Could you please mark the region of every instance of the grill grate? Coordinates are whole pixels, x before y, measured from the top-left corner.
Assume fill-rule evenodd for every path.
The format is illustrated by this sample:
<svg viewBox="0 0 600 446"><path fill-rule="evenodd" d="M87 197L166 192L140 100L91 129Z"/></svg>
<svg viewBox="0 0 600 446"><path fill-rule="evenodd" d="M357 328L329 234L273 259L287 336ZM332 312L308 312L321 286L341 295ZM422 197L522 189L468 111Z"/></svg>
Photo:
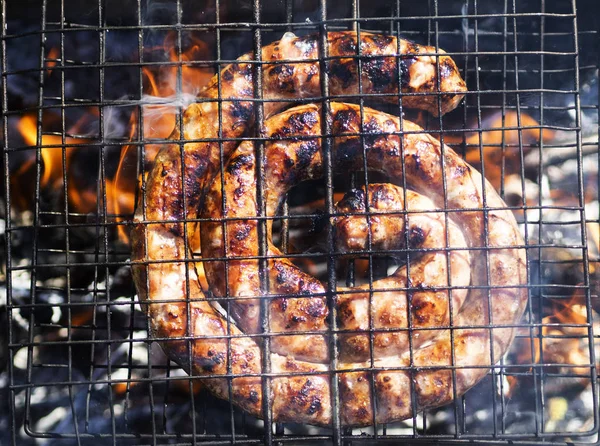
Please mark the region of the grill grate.
<svg viewBox="0 0 600 446"><path fill-rule="evenodd" d="M71 2L36 2L32 6L2 0L2 108L4 209L6 305L0 308L7 316L7 350L0 350L0 391L9 408L0 411L0 443L17 444L351 444L406 441L447 444L477 441L482 444L598 442L598 404L593 329L597 325L599 253L598 49L599 27L594 1L468 0L410 2L375 0L371 2L284 1L274 5L258 0L237 4L228 0L145 2L139 0ZM134 191L126 180L120 191L117 170L143 180L154 146L166 141L168 134L150 134L160 115L180 109L196 91L186 81L218 71L240 55L281 38L283 32L319 33L321 73L328 73L326 31L349 29L389 33L447 50L457 63L470 90L456 111L437 119L402 108L402 101L386 110L415 120L466 157L498 148L499 160L485 160L480 169L487 176L497 175L498 189L519 220L524 235L530 284L528 308L511 351L477 386L449 406L417 414L405 422L360 429L341 426L337 381L332 379L333 425L330 429L274 422L269 404L265 404L265 422L254 419L202 389L202 377L188 378L148 337L148 325L132 284L126 230L132 216L124 203ZM334 256L292 253L307 225L318 228L308 234L335 252L332 229L319 230L325 215L334 213L334 195L342 185L352 187L374 181L368 173L336 178L327 159L325 181L293 192L276 222L284 252L319 272L330 290L340 283L368 282L386 274L391 262L372 251L340 268L342 261ZM253 61L256 129L265 121L260 59ZM567 364L554 359L552 348L565 342L565 350L581 355ZM326 114L332 97L324 74L320 102ZM362 114L373 99L362 93L342 100L358 102ZM266 267L266 219L262 219L260 259ZM151 96L152 80L171 94L159 100ZM264 154L264 136L253 134L259 161ZM306 201L322 200L322 214L306 210ZM269 361L264 361L263 389L269 385ZM169 123L182 129L181 113L174 113ZM509 151L517 151L517 168L510 165ZM261 311L267 316L270 308L263 299ZM322 134L332 134L327 119ZM324 137L325 154L332 139ZM319 193L306 199L307 190ZM367 59L358 54L359 66Z"/></svg>

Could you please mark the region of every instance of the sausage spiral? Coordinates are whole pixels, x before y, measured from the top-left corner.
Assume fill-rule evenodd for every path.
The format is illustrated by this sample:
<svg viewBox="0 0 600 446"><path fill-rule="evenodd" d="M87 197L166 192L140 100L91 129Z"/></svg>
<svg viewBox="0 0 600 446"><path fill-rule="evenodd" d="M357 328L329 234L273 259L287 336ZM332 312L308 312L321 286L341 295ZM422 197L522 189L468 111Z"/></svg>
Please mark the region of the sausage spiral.
<svg viewBox="0 0 600 446"><path fill-rule="evenodd" d="M339 379L342 422L347 425L364 425L408 418L417 410L446 404L475 384L507 350L526 302L526 273L523 244L511 212L478 172L416 125L381 112L348 104L331 103L332 153L334 170L360 169L365 161L369 169L383 171L396 185L405 181L413 191L388 184L372 184L366 189L351 191L338 206L335 222L340 253L372 249L422 249L426 252L392 275L367 287L335 290L341 356L335 376L329 373L327 310L323 285L294 266L269 242L269 274L272 341L270 395L274 420L324 425L331 424L330 379ZM170 357L191 373L214 376L203 381L216 396L229 399L252 415L262 417L261 350L252 334L259 331L256 300L260 295L258 278L255 157L252 143L218 142L217 136L227 140L244 135L251 123L252 110L251 71L244 55L239 62L225 68L204 94L216 98L218 83L225 101L194 104L184 112L183 139L200 141L162 147L137 207L132 236L133 273L138 292L147 311L153 336L159 340ZM290 109L265 120L267 215L274 215L285 192L299 181L322 176L321 107L309 104ZM318 66L310 61L264 67L265 98L309 97L318 94ZM441 82L422 83L409 69L419 63L437 70L435 56L409 56L414 59L402 77L402 91L420 83L422 91L444 89L442 113L454 108L460 99L465 86L450 58L439 56ZM358 41L355 33L329 33L330 54L342 56L338 76L332 67L332 89L353 91L358 83L355 56ZM183 224L186 218L195 219L198 215L210 218L201 228L202 253L208 281L214 294L232 296L230 320L203 294L187 243L191 238L195 223ZM286 37L263 49L263 60L305 59L316 53L315 37ZM379 76L396 70L396 39L362 33L361 54L380 55ZM361 72L363 92L394 91L397 71L383 88L373 69ZM438 108L435 100L410 103L434 113ZM416 54L431 51L402 41L399 46ZM286 103L266 103L268 114ZM224 170L214 178L223 153ZM455 210L449 219L443 210L447 207ZM407 230L409 237L396 237Z"/></svg>

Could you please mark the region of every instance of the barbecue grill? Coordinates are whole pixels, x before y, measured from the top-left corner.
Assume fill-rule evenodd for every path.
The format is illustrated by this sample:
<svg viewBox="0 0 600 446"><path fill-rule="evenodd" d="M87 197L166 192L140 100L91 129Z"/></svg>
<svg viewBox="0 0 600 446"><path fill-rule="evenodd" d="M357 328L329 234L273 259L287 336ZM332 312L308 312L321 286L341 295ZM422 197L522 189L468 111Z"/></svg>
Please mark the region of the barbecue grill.
<svg viewBox="0 0 600 446"><path fill-rule="evenodd" d="M7 348L0 349L0 399L8 405L0 411L0 444L355 444L394 443L565 444L598 442L597 363L600 261L598 82L600 27L594 1L490 0L333 2L329 1L235 2L227 0L145 2L132 0L2 2L1 66L4 207L0 210L6 267L0 272L7 289L0 309L7 320ZM181 113L213 75L244 53L255 51L289 33L319 35L320 63L327 73L326 31L382 32L445 50L456 61L469 90L459 108L439 118L402 108L402 97L384 110L416 121L431 134L452 147L491 180L519 222L527 255L529 303L510 351L475 387L446 407L415 412L410 420L364 428L342 427L338 392L333 388L333 426L328 428L273 422L269 409L260 421L204 390L202 376L187 376L148 334L148 322L132 282L128 232L139 183L144 183L157 147L168 140L171 130L182 126ZM296 188L289 195L281 214L274 218L275 240L285 253L328 285L368 283L385 276L399 261L373 249L352 260L337 255L328 219L336 194L364 183L365 173L335 176L330 165L325 180ZM261 132L265 118L261 76L254 75L255 134L249 135L260 155L266 142ZM370 107L374 99L361 91L342 100ZM324 80L320 97L310 100L326 106L334 100ZM264 63L256 57L251 66L259 75ZM260 253L267 253L264 233Z"/></svg>

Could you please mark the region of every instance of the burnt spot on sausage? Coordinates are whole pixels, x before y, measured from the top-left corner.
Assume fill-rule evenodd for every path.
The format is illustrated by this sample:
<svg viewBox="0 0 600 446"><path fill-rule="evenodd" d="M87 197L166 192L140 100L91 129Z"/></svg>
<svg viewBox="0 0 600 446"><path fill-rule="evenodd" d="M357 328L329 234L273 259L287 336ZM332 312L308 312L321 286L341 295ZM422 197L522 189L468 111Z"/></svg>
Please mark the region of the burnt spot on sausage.
<svg viewBox="0 0 600 446"><path fill-rule="evenodd" d="M410 68L412 64L416 61L415 57L407 57L405 56L400 59L399 66L400 64L400 78L401 86L404 90L408 88L410 84Z"/></svg>
<svg viewBox="0 0 600 446"><path fill-rule="evenodd" d="M278 303L280 308L282 312L285 312L287 310L288 304L288 299L284 298L280 298L282 299L277 299L277 303Z"/></svg>
<svg viewBox="0 0 600 446"><path fill-rule="evenodd" d="M308 296L318 293L322 293L323 289L320 283L316 279L305 281L300 278L299 285L299 294L303 295Z"/></svg>
<svg viewBox="0 0 600 446"><path fill-rule="evenodd" d="M247 121L252 117L253 107L251 102L241 101L231 101L231 106L230 113L232 117Z"/></svg>
<svg viewBox="0 0 600 446"><path fill-rule="evenodd" d="M396 85L397 75L397 68L394 59L390 57L377 57L363 61L363 70L366 74L371 82L374 90L376 91L395 90L392 86Z"/></svg>
<svg viewBox="0 0 600 446"><path fill-rule="evenodd" d="M362 161L363 145L362 145L359 137L352 137L354 138L349 138L344 141L339 143L338 148L335 154L336 156L335 160L337 168L341 169L354 167L360 164L362 165Z"/></svg>
<svg viewBox="0 0 600 446"><path fill-rule="evenodd" d="M234 76L231 70L229 68L225 70L222 73L221 77L223 81L229 82L233 80Z"/></svg>
<svg viewBox="0 0 600 446"><path fill-rule="evenodd" d="M358 130L360 122L360 116L356 109L350 108L345 108L338 111L335 115L333 121L333 130L335 134L344 133L356 133Z"/></svg>
<svg viewBox="0 0 600 446"><path fill-rule="evenodd" d="M286 169L290 169L295 165L295 161L290 157L286 154L286 155L283 162Z"/></svg>
<svg viewBox="0 0 600 446"><path fill-rule="evenodd" d="M253 156L249 154L243 154L232 158L226 168L226 171L230 174L234 175L239 172L244 168L253 167Z"/></svg>
<svg viewBox="0 0 600 446"><path fill-rule="evenodd" d="M246 84L246 86L245 87L241 86L238 92L239 92L239 97L245 97L243 98L252 97L254 93L252 86L250 84Z"/></svg>
<svg viewBox="0 0 600 446"><path fill-rule="evenodd" d="M406 405L404 397L397 397L395 401L395 405L400 408L404 408Z"/></svg>
<svg viewBox="0 0 600 446"><path fill-rule="evenodd" d="M182 200L179 198L171 199L171 203L169 213L170 216L169 220L177 221L181 222L185 217ZM184 236L184 223L176 223L174 224L169 224L168 226L169 232L176 236L180 237Z"/></svg>
<svg viewBox="0 0 600 446"><path fill-rule="evenodd" d="M409 230L409 248L415 248L420 247L424 243L426 236L425 231L421 228L417 226L411 226Z"/></svg>
<svg viewBox="0 0 600 446"><path fill-rule="evenodd" d="M408 54L419 54L419 46L417 45L413 42L405 39L406 48L405 52Z"/></svg>
<svg viewBox="0 0 600 446"><path fill-rule="evenodd" d="M417 302L415 298L412 304L413 309L412 313L414 320L419 323L417 325L421 326L425 326L429 325L427 323L431 317L431 313L435 311L435 304L428 302L424 302L419 299Z"/></svg>
<svg viewBox="0 0 600 446"><path fill-rule="evenodd" d="M369 415L369 413L366 408L362 407L361 407L357 409L355 415L357 419L361 420L366 419Z"/></svg>
<svg viewBox="0 0 600 446"><path fill-rule="evenodd" d="M468 172L469 170L467 166L461 163L457 163L453 172L453 177L456 178L461 178L465 176Z"/></svg>
<svg viewBox="0 0 600 446"><path fill-rule="evenodd" d="M385 137L383 134L384 131L380 124L376 119L372 118L363 123L363 132L369 134L364 136L364 140L368 150L377 145L377 143L385 139Z"/></svg>
<svg viewBox="0 0 600 446"><path fill-rule="evenodd" d="M415 177L419 177L420 179L428 181L430 180L431 172L427 172L427 167L424 163L421 157L417 152L413 154L408 154L405 159L406 159L406 164L407 170L410 169Z"/></svg>
<svg viewBox="0 0 600 446"><path fill-rule="evenodd" d="M203 161L198 163L197 164L195 159L193 165L186 166L185 177L185 190L186 196L190 202L187 206L195 206L201 195L201 190L202 188L201 183L203 180L203 175L206 170L205 166L207 162Z"/></svg>
<svg viewBox="0 0 600 446"><path fill-rule="evenodd" d="M292 274L290 274L290 269L278 263L275 266L276 271L277 269L276 282L280 285L287 284L292 281L293 281L294 278Z"/></svg>
<svg viewBox="0 0 600 446"><path fill-rule="evenodd" d="M205 371L210 373L214 371L216 367L224 362L225 356L224 352L216 352L210 348L207 352L207 357L201 359L201 368Z"/></svg>
<svg viewBox="0 0 600 446"><path fill-rule="evenodd" d="M208 163L205 154L200 151L193 151L191 152L186 152L187 163L185 163L186 171L186 175L196 178L200 178L204 176L206 168Z"/></svg>
<svg viewBox="0 0 600 446"><path fill-rule="evenodd" d="M247 224L241 224L237 226L237 230L235 231L234 236L236 240L241 241L247 238L251 231L251 226Z"/></svg>
<svg viewBox="0 0 600 446"><path fill-rule="evenodd" d="M318 117L316 112L306 111L307 112L295 113L288 118L287 122L292 133L299 133L303 130L309 130L313 128L318 121Z"/></svg>
<svg viewBox="0 0 600 446"><path fill-rule="evenodd" d="M293 75L294 67L290 65L284 64L276 64L271 70L269 74L273 76L283 75L284 77L288 77Z"/></svg>
<svg viewBox="0 0 600 446"><path fill-rule="evenodd" d="M370 41L377 49L382 50L388 47L393 43L394 39L393 37L387 35L381 34L373 34L368 36L368 40L366 41Z"/></svg>
<svg viewBox="0 0 600 446"><path fill-rule="evenodd" d="M251 364L254 357L252 352L246 350L241 354L236 354L232 353L231 360L232 365L237 365L243 372L251 368Z"/></svg>
<svg viewBox="0 0 600 446"><path fill-rule="evenodd" d="M302 55L306 57L311 54L316 50L317 46L317 37L319 36L313 35L309 35L296 39L294 43L297 48L301 48L303 51Z"/></svg>
<svg viewBox="0 0 600 446"><path fill-rule="evenodd" d="M306 281L302 278L302 274L296 270L294 266L276 262L274 266L274 270L277 271L275 278L276 283L280 291L297 294L308 295L321 292L323 290L318 286L318 282L314 281Z"/></svg>
<svg viewBox="0 0 600 446"><path fill-rule="evenodd" d="M184 217L184 211L183 200L178 196L175 198L170 199L169 213L172 217L173 220L182 220Z"/></svg>
<svg viewBox="0 0 600 446"><path fill-rule="evenodd" d="M306 407L306 414L311 415L321 410L322 404L318 395L319 394L314 394L316 389L310 379L307 379L303 386L301 388L296 394L292 396L291 403L302 408ZM311 393L313 394L311 397Z"/></svg>
<svg viewBox="0 0 600 446"><path fill-rule="evenodd" d="M284 139L293 137L294 135L310 133L309 131L318 123L318 117L317 112L307 111L299 113L295 113L289 116L285 122L270 135L272 139Z"/></svg>
<svg viewBox="0 0 600 446"><path fill-rule="evenodd" d="M361 189L352 189L346 193L343 198L338 204L338 207L342 208L345 211L356 212L365 210L365 192Z"/></svg>
<svg viewBox="0 0 600 446"><path fill-rule="evenodd" d="M286 361L284 365L284 370L289 371L296 371L300 370L298 363L291 358L290 357L286 357Z"/></svg>
<svg viewBox="0 0 600 446"><path fill-rule="evenodd" d="M304 308L305 313L312 318L316 319L325 316L328 312L327 308L323 299L319 298L310 298L308 299L303 299L308 301L308 303Z"/></svg>
<svg viewBox="0 0 600 446"><path fill-rule="evenodd" d="M343 60L332 60L329 68L330 76L336 80L341 83L342 88L348 88L352 82L354 77L354 72L357 70L353 67L357 63L351 60L349 61Z"/></svg>
<svg viewBox="0 0 600 446"><path fill-rule="evenodd" d="M319 73L319 69L316 63L311 63L307 73L306 81L309 82L311 81L313 77Z"/></svg>
<svg viewBox="0 0 600 446"><path fill-rule="evenodd" d="M440 57L439 64L439 70L440 80L443 80L449 78L453 75L454 69L454 65L449 57Z"/></svg>
<svg viewBox="0 0 600 446"><path fill-rule="evenodd" d="M258 403L259 399L259 394L255 390L251 390L249 393L248 399L250 402L255 404Z"/></svg>
<svg viewBox="0 0 600 446"><path fill-rule="evenodd" d="M353 309L352 307L353 299L345 299L338 302L337 305L338 310L337 312L338 320L338 324L342 327L346 326L347 324L351 324L355 321Z"/></svg>
<svg viewBox="0 0 600 446"><path fill-rule="evenodd" d="M357 55L357 43L354 35L346 34L342 34L332 45L336 46L339 53L343 55Z"/></svg>
<svg viewBox="0 0 600 446"><path fill-rule="evenodd" d="M308 415L312 415L321 410L321 406L322 406L320 399L318 396L313 396L311 399L311 403L309 407L306 412Z"/></svg>
<svg viewBox="0 0 600 446"><path fill-rule="evenodd" d="M245 64L234 64L232 65L232 69L238 73L240 75L244 77L249 78L252 76L252 65L247 63L243 63Z"/></svg>
<svg viewBox="0 0 600 446"><path fill-rule="evenodd" d="M286 64L279 64L270 69L269 75L277 84L277 89L282 92L292 93L295 91L294 80L294 66Z"/></svg>
<svg viewBox="0 0 600 446"><path fill-rule="evenodd" d="M242 186L240 186L234 189L234 198L235 200L239 200L245 193L246 192L246 188Z"/></svg>
<svg viewBox="0 0 600 446"><path fill-rule="evenodd" d="M364 122L363 128L365 133L380 134L384 131L378 120L374 118L371 118Z"/></svg>
<svg viewBox="0 0 600 446"><path fill-rule="evenodd" d="M291 401L292 403L297 405L302 406L306 405L308 393L309 393L312 385L311 379L307 379L305 383L297 393L293 396L292 395Z"/></svg>
<svg viewBox="0 0 600 446"><path fill-rule="evenodd" d="M393 202L393 198L389 193L388 195L388 190L385 185L379 184L371 185L370 189L372 194L371 204L376 208L379 204L384 205L389 204Z"/></svg>
<svg viewBox="0 0 600 446"><path fill-rule="evenodd" d="M314 154L318 151L318 146L317 141L313 140L309 140L301 143L297 151L296 152L296 156L299 169L303 169L307 167L311 164Z"/></svg>

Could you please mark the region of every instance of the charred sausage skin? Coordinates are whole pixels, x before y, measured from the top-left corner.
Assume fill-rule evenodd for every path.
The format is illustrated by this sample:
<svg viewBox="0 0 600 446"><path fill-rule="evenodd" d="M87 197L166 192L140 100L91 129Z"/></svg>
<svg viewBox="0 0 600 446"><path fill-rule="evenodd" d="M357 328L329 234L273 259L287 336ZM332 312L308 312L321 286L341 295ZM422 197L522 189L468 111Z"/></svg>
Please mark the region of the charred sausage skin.
<svg viewBox="0 0 600 446"><path fill-rule="evenodd" d="M411 123L389 115L365 108L362 117L358 105L332 103L333 165L342 172L362 167L363 147L369 169L385 172L395 183L403 180L420 194L407 191L408 206L404 207L397 187L389 185L371 185L368 202L377 210L408 212L407 223L415 244L428 250L411 264L409 281L406 269L374 284L370 293L340 288L336 294L340 333L341 369L348 372L337 374L342 394L341 400L342 422L351 425L363 425L412 417L411 392L417 396L415 410L446 404L475 384L506 351L514 335L513 325L520 319L527 300L525 258L521 238L512 214L487 182L483 182L481 176L452 151ZM254 151L251 143L242 143L209 190L202 217L227 218L227 223L207 223L202 230L202 249L207 258L226 258L229 265L229 290L235 297L240 282L246 297L260 297L257 262L247 258L256 256L257 236L256 184ZM265 125L269 141L266 146L265 164L267 215L273 215L286 191L297 182L323 174L320 131L321 110L312 104L288 110L266 121ZM269 273L273 295L290 294L287 305L281 306L282 298L274 299L271 310L272 331L281 332L289 328L279 324L277 318L304 317L303 308L310 304L294 305L299 301L310 301L317 306L324 305L323 297L317 294L304 298L299 285L311 279L289 264L271 243ZM287 348L286 367L293 363L296 370L317 369L328 362L315 354L311 362L294 358L307 359L308 352L295 349L295 344L327 345L325 333L321 342L317 336L273 336L274 359L284 356ZM301 414L288 412L299 396L289 396L274 382L273 399L274 415L283 420L299 419L313 424L328 424L329 414L324 419L308 410ZM337 231L356 234L351 246L359 249L365 244L360 215L344 218L345 210L360 211L360 200L350 198L340 203ZM367 307L369 298L381 330L374 333L374 371L351 372L363 368L369 368L369 313L355 306ZM444 204L456 210L449 220L448 241L438 231L427 246L425 235L445 217L430 210L444 209ZM217 289L226 285L223 281L224 262L206 261L207 280ZM304 391L317 382L322 392L313 389L320 402L328 401L329 383L327 376L305 376ZM243 308L251 299L239 299L238 324L252 332L253 313ZM393 219L404 218L397 214L379 216L384 232L396 230ZM402 312L412 314L412 356ZM287 268L285 284L277 280L278 262ZM325 317L317 313L321 326L311 326L312 330L326 330ZM364 147L359 134L367 126L375 136L364 138ZM451 283L446 280L446 258L450 259ZM453 388L452 365L456 366L456 388ZM373 419L372 398L376 399L377 413ZM397 308L392 317L381 308ZM465 288L470 284L474 286L465 298ZM436 316L435 307L448 308ZM371 395L371 380L374 380L375 395ZM452 286L452 299L448 297L447 287ZM377 204L374 195L381 197L382 205ZM224 249L223 241L229 241L229 249ZM444 180L448 194L444 197ZM223 198L227 204L223 213Z"/></svg>
<svg viewBox="0 0 600 446"><path fill-rule="evenodd" d="M175 145L165 146L157 156L154 167L145 188L145 201L161 205L148 207L138 206L146 215L136 217L136 220L156 221L194 219L204 189L221 164L221 155L226 160L239 141L234 141L247 134L252 124L254 110L253 71L252 54L246 54L215 76L201 94L203 100L188 106L183 115L182 136L176 128L171 138L192 141L181 146ZM362 32L359 46L356 32L328 32L330 94L359 98L358 57L363 58L361 75L363 95L376 95L375 99L405 107L423 109L435 115L441 110L442 114L454 109L463 97L467 89L454 61L441 50L388 36ZM264 47L262 51L263 69L263 92L265 115L271 115L293 102L305 98L319 98L321 94L319 55L316 35L299 37L287 32L282 39ZM183 224L173 224L168 227L175 235L183 236ZM400 78L402 95L398 97L398 82ZM193 232L195 225L189 225L188 230Z"/></svg>
<svg viewBox="0 0 600 446"><path fill-rule="evenodd" d="M513 338L512 327L523 311L526 294L519 286L525 283L524 255L518 247L522 243L510 211L485 209L505 206L489 186L484 187L480 176L450 150L406 121L369 110L369 115L390 137L374 137L365 149L372 158L371 167L397 177L399 166L405 162L407 183L416 190L431 197L436 207L466 208L454 221L464 229L467 247L494 247L488 254L489 274L477 250L465 256L477 256L471 275L474 288L464 300L453 291L451 300L442 292L448 311L441 318L452 322L453 330L441 330L434 342L409 353L400 353L397 346L404 342L399 338L390 343L396 350L378 350L375 364L364 363L365 348L360 333L338 367L344 425L364 425L412 417L413 410L445 404L471 387L486 371L485 367L456 370L456 389L448 365L481 367L497 361ZM234 172L246 164L228 160L236 144L229 140L241 137L251 127L252 113L252 71L248 55L224 69L203 94L207 99L216 98L220 83L222 103L208 100L191 106L184 112L182 140L191 142L166 145L159 154L140 199L132 232L133 273L139 295L148 313L152 334L174 360L190 373L211 376L203 381L214 394L232 401L255 416L262 416L261 351L255 340L222 315L201 291L188 246L195 223L184 225L181 220L196 218L202 195L221 163ZM274 376L269 382L274 420L326 425L331 423L330 378L324 350L308 362L306 353L297 348L297 357L273 353L270 359ZM409 67L398 74L386 59L393 60L399 42L362 33L361 54L366 56L373 47L373 57L384 69L362 71L363 94L394 92L394 84L387 87L374 74L392 72L387 79L402 78L402 91L449 92L440 96L442 113L454 108L466 90L453 62L446 56L409 56ZM288 60L294 67L291 74L279 63L264 66L264 97L283 101L264 103L268 115L285 106L288 99L320 95L318 65L305 59L316 56L315 38L288 36L263 49L263 60ZM320 152L320 110L314 106L303 106L274 117L265 123L265 133L281 140L303 134L314 138L309 165ZM355 33L329 33L330 56L339 55L339 67L329 66L332 93L358 91L356 52L357 40ZM345 135L360 131L360 117L355 106L340 104L332 117L337 138L335 162L340 168L351 169L364 152L359 138ZM295 299L313 308L296 308L314 316L315 337L326 336L326 309L318 302L321 285L312 281L307 290L314 298ZM421 94L410 106L410 95L402 98L404 106L423 108L435 114L439 110L437 95L428 103ZM441 74L440 82L426 82L426 67L410 72L419 62ZM307 159L306 152L290 151L288 155L296 160ZM467 261L464 255L450 256L450 270L454 270L453 262ZM440 197L442 178L446 178L449 196ZM252 230L242 229L239 242L252 238ZM413 46L414 53L433 53L433 49ZM298 128L298 119L308 119L315 124ZM233 374L231 393L226 379L218 375ZM204 209L208 216L214 211L208 198ZM444 240L439 249L461 245ZM345 290L339 290L338 305L343 305ZM402 48L412 44L400 41L401 53L408 55ZM416 407L412 405L411 392L417 394ZM379 410L372 414L373 398ZM491 322L500 328L486 329ZM302 288L286 290L292 295ZM374 366L372 371L355 371ZM395 321L397 327L409 322ZM357 324L365 324L359 315ZM298 274L290 268L288 274Z"/></svg>

